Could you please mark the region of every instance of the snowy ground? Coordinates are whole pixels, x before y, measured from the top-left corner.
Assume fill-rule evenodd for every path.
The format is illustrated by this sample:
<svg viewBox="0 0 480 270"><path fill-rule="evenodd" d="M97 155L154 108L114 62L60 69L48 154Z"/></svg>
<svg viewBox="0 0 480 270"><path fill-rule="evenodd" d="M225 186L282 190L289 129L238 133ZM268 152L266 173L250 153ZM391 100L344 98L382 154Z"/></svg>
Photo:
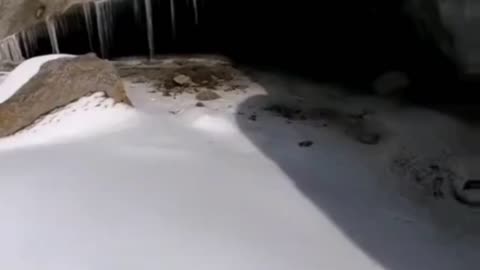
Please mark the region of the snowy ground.
<svg viewBox="0 0 480 270"><path fill-rule="evenodd" d="M248 90L223 93L221 99L205 103L205 107L197 107L192 95L186 93L174 98L152 92L149 84L127 83L136 110L115 106L98 94L85 98L13 137L0 140L0 201L0 269L81 270L130 269L283 270L300 269L304 270L445 269L476 269L478 265L480 213L457 203L448 195L448 186L442 199L433 196L428 169L433 163L443 172L451 170L448 161L451 156L478 155L478 130L446 115L370 97L353 96L337 89L283 76L256 72ZM382 135L378 145L360 144L352 133L348 117L368 111L362 130L373 130ZM286 119L262 108L272 104L299 106L310 114L307 120ZM317 108L328 108L335 116L322 113L312 117ZM301 141L312 141L311 147L298 147ZM422 184L415 180L423 172ZM90 106L98 103L108 106Z"/></svg>

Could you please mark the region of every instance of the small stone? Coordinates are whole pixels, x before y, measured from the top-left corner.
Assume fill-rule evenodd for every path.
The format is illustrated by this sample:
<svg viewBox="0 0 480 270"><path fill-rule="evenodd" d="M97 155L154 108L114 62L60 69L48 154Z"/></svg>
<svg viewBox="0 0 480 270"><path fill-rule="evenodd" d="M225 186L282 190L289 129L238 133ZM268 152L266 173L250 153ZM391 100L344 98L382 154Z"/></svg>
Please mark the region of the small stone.
<svg viewBox="0 0 480 270"><path fill-rule="evenodd" d="M441 189L444 182L444 179L441 177L436 177L433 182L433 195L436 199L440 199L444 197L444 195Z"/></svg>
<svg viewBox="0 0 480 270"><path fill-rule="evenodd" d="M410 80L407 74L399 71L392 71L384 74L377 78L373 83L373 87L376 93L380 95L390 95L407 88L410 84Z"/></svg>
<svg viewBox="0 0 480 270"><path fill-rule="evenodd" d="M430 169L436 171L440 170L440 167L438 165L434 164L432 164L431 166L430 164Z"/></svg>
<svg viewBox="0 0 480 270"><path fill-rule="evenodd" d="M175 76L173 79L174 82L181 86L189 85L191 82L191 78L185 75L182 74Z"/></svg>
<svg viewBox="0 0 480 270"><path fill-rule="evenodd" d="M373 145L378 144L380 140L380 135L376 133L363 133L365 134L360 134L357 138L358 141L364 144Z"/></svg>
<svg viewBox="0 0 480 270"><path fill-rule="evenodd" d="M201 92L196 95L196 99L202 101L206 101L215 100L221 98L218 94L210 90L206 90Z"/></svg>
<svg viewBox="0 0 480 270"><path fill-rule="evenodd" d="M197 102L195 106L198 107L205 107L204 103L200 102Z"/></svg>
<svg viewBox="0 0 480 270"><path fill-rule="evenodd" d="M252 121L256 121L257 119L257 115L253 114L248 118L248 119Z"/></svg>
<svg viewBox="0 0 480 270"><path fill-rule="evenodd" d="M178 86L176 82L172 79L168 79L163 82L163 87L168 90L174 89L174 88Z"/></svg>
<svg viewBox="0 0 480 270"><path fill-rule="evenodd" d="M313 142L309 140L305 141L303 141L298 143L299 146L304 148L307 147L311 147L313 144Z"/></svg>

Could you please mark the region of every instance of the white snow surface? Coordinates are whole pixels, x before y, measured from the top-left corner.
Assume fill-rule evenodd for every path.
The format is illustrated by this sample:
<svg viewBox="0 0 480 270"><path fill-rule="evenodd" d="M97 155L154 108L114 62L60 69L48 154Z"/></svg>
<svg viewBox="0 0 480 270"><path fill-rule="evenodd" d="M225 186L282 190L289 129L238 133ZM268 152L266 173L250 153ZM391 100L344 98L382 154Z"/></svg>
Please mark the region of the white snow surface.
<svg viewBox="0 0 480 270"><path fill-rule="evenodd" d="M115 103L113 99L105 97L104 93L99 92L87 97L84 97L38 120L29 127L16 133L14 136L10 136L0 140L0 150L14 149L38 145L55 144L74 139L86 138L90 136L98 136L99 134L112 132L114 130L119 130L129 125L129 120L136 117L134 109L124 104L119 103Z"/></svg>
<svg viewBox="0 0 480 270"><path fill-rule="evenodd" d="M331 96L337 91L301 82L297 84L295 96L282 88L283 78L269 77L264 89L255 83L242 95L230 94L199 109L188 95L173 99L149 93L147 87L130 86L130 95L138 110L112 104L99 93L78 101L38 122L30 129L0 141L0 268L12 270L94 270L117 269L220 270L346 270L477 269L480 246L477 230L479 223L479 213L447 200L435 200L403 183L407 180L389 171L390 161L401 151L411 151L424 158L441 156L443 151L466 152L459 142L474 146L478 134L477 130L445 115L422 109L401 107L383 100L366 97ZM376 108L375 120L389 134L376 146L359 144L334 127L319 127L307 121L287 124L284 119L261 110L263 101L287 96L289 100L305 97L312 90L324 105L356 111L361 108ZM311 148L300 148L297 143L307 139L315 142ZM254 110L258 121L247 120ZM319 98L318 93L329 98Z"/></svg>
<svg viewBox="0 0 480 270"><path fill-rule="evenodd" d="M45 63L52 60L60 58L69 57L73 57L72 55L60 54L55 54L51 55L48 55L36 57L29 59L25 61L17 67L4 79L0 79L0 103L2 103L9 99L18 90L36 74L37 74L41 66Z"/></svg>

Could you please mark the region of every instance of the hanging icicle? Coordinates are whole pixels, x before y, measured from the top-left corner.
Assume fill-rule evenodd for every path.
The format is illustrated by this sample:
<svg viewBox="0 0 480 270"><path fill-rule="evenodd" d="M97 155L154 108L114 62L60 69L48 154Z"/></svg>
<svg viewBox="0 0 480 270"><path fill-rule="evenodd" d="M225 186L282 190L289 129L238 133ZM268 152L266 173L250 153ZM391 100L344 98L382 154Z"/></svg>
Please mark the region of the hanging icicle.
<svg viewBox="0 0 480 270"><path fill-rule="evenodd" d="M22 34L23 46L24 47L26 52L26 56L29 58L35 56L36 56L36 52L38 48L38 42L39 36L44 35L48 35L48 33L41 33L37 32L36 28L30 28L25 30Z"/></svg>
<svg viewBox="0 0 480 270"><path fill-rule="evenodd" d="M57 35L56 19L51 17L49 17L46 19L46 23L49 37L52 49L52 51L54 54L58 54L60 53Z"/></svg>
<svg viewBox="0 0 480 270"><path fill-rule="evenodd" d="M170 0L170 9L171 17L172 33L172 37L175 41L176 37L176 20L175 9L175 5L174 1L176 0Z"/></svg>
<svg viewBox="0 0 480 270"><path fill-rule="evenodd" d="M93 22L91 13L90 4L91 3L87 2L82 4L84 18L87 32L89 44L90 51L93 52L94 52L93 40Z"/></svg>
<svg viewBox="0 0 480 270"><path fill-rule="evenodd" d="M198 0L192 0L193 4L194 14L194 18L195 24L198 24L199 20L198 5Z"/></svg>
<svg viewBox="0 0 480 270"><path fill-rule="evenodd" d="M95 9L97 26L100 45L101 56L104 58L109 58L109 50L111 46L112 37L113 21L113 15L112 2L107 0L107 1L94 1Z"/></svg>
<svg viewBox="0 0 480 270"><path fill-rule="evenodd" d="M151 60L154 56L154 31L153 26L152 9L151 0L145 0L146 17L147 27L147 36L149 53L149 57Z"/></svg>
<svg viewBox="0 0 480 270"><path fill-rule="evenodd" d="M17 35L12 35L0 41L0 60L5 61L19 62L23 60L24 60L21 49L19 39Z"/></svg>
<svg viewBox="0 0 480 270"><path fill-rule="evenodd" d="M134 15L136 23L138 23L140 21L141 13L141 9L138 1L141 1L139 0L133 0L133 7Z"/></svg>

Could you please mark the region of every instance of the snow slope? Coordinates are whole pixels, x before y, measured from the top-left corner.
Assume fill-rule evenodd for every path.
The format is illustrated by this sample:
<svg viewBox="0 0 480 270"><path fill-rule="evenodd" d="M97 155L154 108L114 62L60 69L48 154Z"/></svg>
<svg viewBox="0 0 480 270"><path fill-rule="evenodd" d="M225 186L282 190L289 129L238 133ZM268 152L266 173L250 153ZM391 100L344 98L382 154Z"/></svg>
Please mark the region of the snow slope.
<svg viewBox="0 0 480 270"><path fill-rule="evenodd" d="M131 96L138 110L130 111L106 109L105 116L118 124L112 127L103 122L88 131L88 124L74 125L84 115L81 110L70 112L80 116L59 122L50 121L36 127L38 136L30 131L0 141L0 262L1 269L77 270L131 269L280 270L345 270L476 269L479 244L477 230L469 231L467 225L478 226L478 213L455 205L450 201L439 201L424 195L421 203L409 196L422 193L401 184L404 179L388 169L399 148L427 157L440 155L444 148L459 150L456 140L479 134L452 118L430 111L413 108L400 108L383 100L342 96L329 104L354 110L358 107L372 106L378 110L376 118L389 133L381 145L373 146L359 144L334 127L319 127L309 121L288 123L283 119L259 109L267 97L259 94L258 85L244 95L208 103L205 108L196 108L193 100L177 101L179 107L172 114L172 107L161 105L164 99L139 88ZM62 135L50 140L52 133L72 128L76 136ZM298 141L310 139L315 143L311 148L298 148ZM302 95L312 86L304 84L295 94ZM28 143L36 137L48 138L40 143ZM247 119L255 111L258 117L257 122ZM281 88L281 84L268 83L268 87ZM403 186L410 195L397 191Z"/></svg>
<svg viewBox="0 0 480 270"><path fill-rule="evenodd" d="M105 97L105 93L95 93L90 96L81 98L77 101L70 104L39 119L30 126L25 129L18 132L14 135L0 140L0 150L14 149L39 145L56 144L82 138L86 138L90 136L97 136L105 132L109 133L115 130L120 130L128 126L130 121L136 117L136 113L132 107L119 103L115 104L113 99Z"/></svg>

